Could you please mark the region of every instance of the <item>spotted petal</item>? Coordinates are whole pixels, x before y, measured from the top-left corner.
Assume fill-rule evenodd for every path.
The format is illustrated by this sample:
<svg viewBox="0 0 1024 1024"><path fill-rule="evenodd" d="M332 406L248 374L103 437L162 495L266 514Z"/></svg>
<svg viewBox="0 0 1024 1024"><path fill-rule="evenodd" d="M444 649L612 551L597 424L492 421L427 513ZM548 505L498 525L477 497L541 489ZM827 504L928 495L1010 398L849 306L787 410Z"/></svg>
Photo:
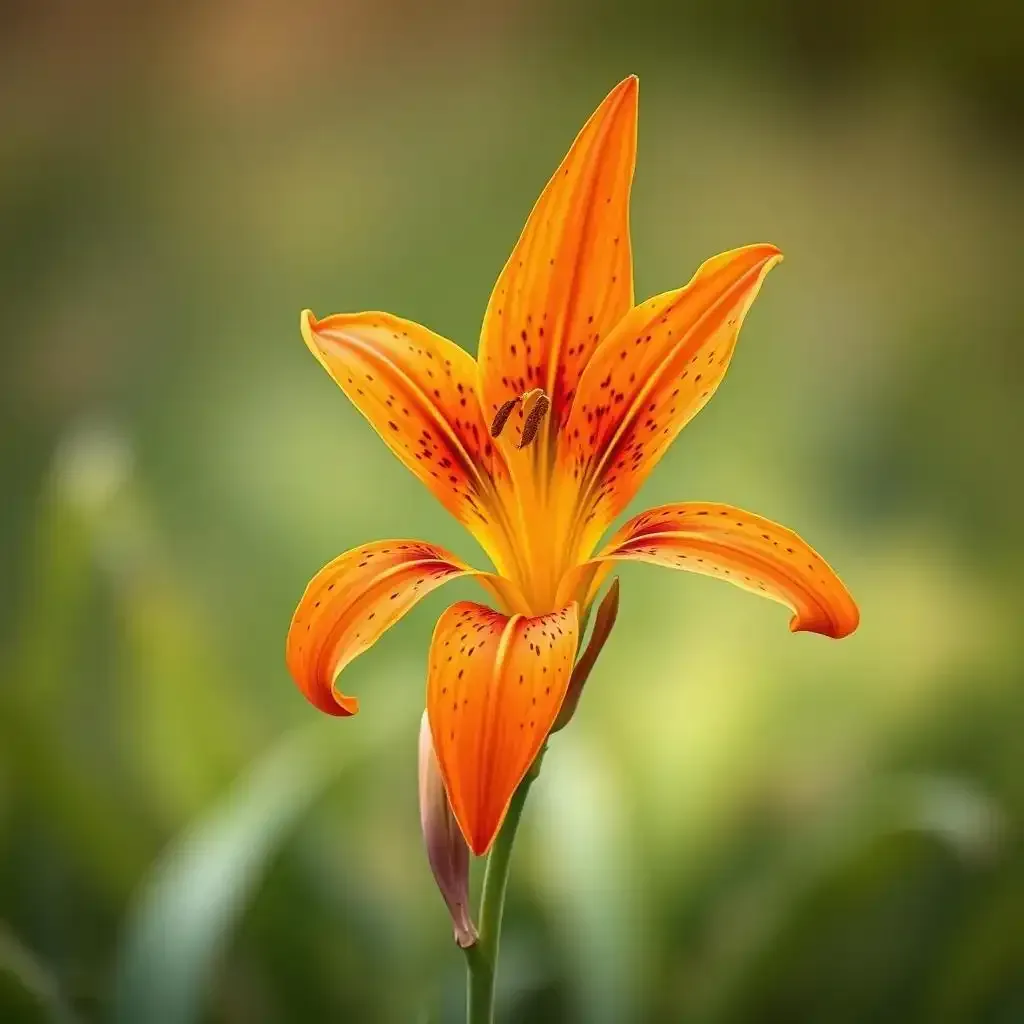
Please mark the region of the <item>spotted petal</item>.
<svg viewBox="0 0 1024 1024"><path fill-rule="evenodd" d="M585 558L607 526L625 507L675 437L712 396L727 370L744 317L769 270L782 259L777 247L762 243L727 252L704 263L686 287L654 297L632 309L601 344L583 373L564 434L563 476L576 482L575 517L580 526L580 551Z"/></svg>
<svg viewBox="0 0 1024 1024"><path fill-rule="evenodd" d="M578 641L577 604L543 616L504 615L476 603L462 602L449 607L438 622L430 649L427 702L434 747L453 813L473 853L486 853L500 826L513 793L536 758L558 714L568 686Z"/></svg>
<svg viewBox="0 0 1024 1024"><path fill-rule="evenodd" d="M385 313L335 314L319 321L307 310L301 317L302 334L310 350L396 455L480 541L499 569L508 569L511 556L503 508L496 498L496 485L508 476L502 456L493 445L478 402L476 364L471 356L454 343L417 324Z"/></svg>
<svg viewBox="0 0 1024 1024"><path fill-rule="evenodd" d="M482 330L479 355L486 412L492 417L505 401L538 386L552 398L551 423L556 426L566 412L584 365L600 339L628 311L633 301L628 206L636 152L637 79L629 77L612 90L586 124L535 205L522 234L491 295ZM514 419L509 432L520 430L521 419Z"/></svg>
<svg viewBox="0 0 1024 1024"><path fill-rule="evenodd" d="M308 700L322 711L338 716L356 715L360 702L336 689L335 681L343 669L410 610L416 603L447 580L473 574L500 591L509 584L487 574L477 572L444 549L418 540L378 541L349 551L324 566L309 583L292 619L286 643L286 660L291 675Z"/></svg>
<svg viewBox="0 0 1024 1024"><path fill-rule="evenodd" d="M600 568L590 587L592 595L615 561L642 561L720 578L754 593L786 605L794 614L789 626L792 631L810 631L838 639L852 633L859 623L859 611L848 590L823 558L794 532L760 516L722 503L681 503L655 507L629 520L591 564Z"/></svg>

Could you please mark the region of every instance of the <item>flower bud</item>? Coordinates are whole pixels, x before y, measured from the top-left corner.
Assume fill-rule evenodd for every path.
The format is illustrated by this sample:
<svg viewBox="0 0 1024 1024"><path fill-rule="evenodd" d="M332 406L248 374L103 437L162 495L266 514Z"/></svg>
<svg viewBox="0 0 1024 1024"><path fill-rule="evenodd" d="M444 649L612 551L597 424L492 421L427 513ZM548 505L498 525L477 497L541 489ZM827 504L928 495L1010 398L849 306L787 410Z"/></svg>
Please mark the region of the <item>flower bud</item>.
<svg viewBox="0 0 1024 1024"><path fill-rule="evenodd" d="M614 577L598 608L588 645L574 667L563 703L551 732L556 732L563 728L571 719L576 709L584 686L611 632L616 620L619 606L619 584L618 577Z"/></svg>
<svg viewBox="0 0 1024 1024"><path fill-rule="evenodd" d="M452 918L455 940L461 948L468 948L476 942L478 934L469 914L469 849L450 807L433 746L428 716L425 711L422 718L419 742L419 793L421 825L429 863L436 882Z"/></svg>

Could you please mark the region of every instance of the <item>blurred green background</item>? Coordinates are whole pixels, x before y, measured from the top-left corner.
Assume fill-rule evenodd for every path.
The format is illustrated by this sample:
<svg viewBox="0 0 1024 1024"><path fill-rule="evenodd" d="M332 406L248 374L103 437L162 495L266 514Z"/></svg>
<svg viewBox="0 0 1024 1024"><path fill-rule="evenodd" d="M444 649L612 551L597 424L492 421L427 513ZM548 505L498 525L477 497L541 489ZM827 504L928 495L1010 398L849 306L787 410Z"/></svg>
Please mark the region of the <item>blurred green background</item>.
<svg viewBox="0 0 1024 1024"><path fill-rule="evenodd" d="M423 322L473 350L488 292L546 178L603 94L629 72L641 75L640 153L632 208L638 296L680 285L709 254L768 239L788 255L756 301L725 385L667 455L634 507L683 498L730 501L795 527L837 567L863 608L860 632L842 643L786 632L786 611L710 580L636 566L624 569L621 619L571 727L553 741L517 847L504 948L503 1022L1014 1022L1024 1020L1024 671L1021 506L1024 159L1024 14L1011 2L934 3L454 3L221 0L146 4L0 3L0 1020L153 1024L459 1020L463 966L421 850L416 803L416 743L429 631L445 602L477 593L458 584L424 602L347 674L364 710L354 721L327 720L305 703L283 669L284 631L306 581L329 557L370 538L422 536L478 560L473 544L374 436L301 344L297 313L382 308Z"/></svg>

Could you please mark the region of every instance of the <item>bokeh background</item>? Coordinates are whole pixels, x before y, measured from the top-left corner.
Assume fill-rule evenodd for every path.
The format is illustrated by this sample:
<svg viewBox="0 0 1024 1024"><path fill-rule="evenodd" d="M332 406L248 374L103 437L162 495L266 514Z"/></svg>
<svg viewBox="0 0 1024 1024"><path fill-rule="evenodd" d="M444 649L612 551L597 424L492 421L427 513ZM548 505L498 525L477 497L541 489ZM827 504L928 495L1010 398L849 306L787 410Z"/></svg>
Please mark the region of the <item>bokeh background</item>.
<svg viewBox="0 0 1024 1024"><path fill-rule="evenodd" d="M797 528L839 569L863 607L861 630L843 643L787 632L785 610L713 581L637 566L624 569L622 615L571 727L552 743L516 852L501 976L503 1022L1016 1022L1024 1019L1024 684L1021 500L1024 165L1024 16L1010 0L707 4L318 2L62 3L0 3L0 1020L134 1024L458 1021L463 967L421 851L416 803L416 743L429 631L446 601L476 592L456 584L422 604L348 672L363 714L343 723L317 715L283 669L284 630L307 578L334 554L368 539L418 535L478 559L471 541L389 453L304 349L297 313L382 308L421 321L473 350L488 292L541 187L604 92L631 71L641 77L640 155L632 208L638 296L680 285L705 256L740 244L771 239L788 254L756 302L725 385L665 458L641 496L644 504L689 498L731 501Z"/></svg>

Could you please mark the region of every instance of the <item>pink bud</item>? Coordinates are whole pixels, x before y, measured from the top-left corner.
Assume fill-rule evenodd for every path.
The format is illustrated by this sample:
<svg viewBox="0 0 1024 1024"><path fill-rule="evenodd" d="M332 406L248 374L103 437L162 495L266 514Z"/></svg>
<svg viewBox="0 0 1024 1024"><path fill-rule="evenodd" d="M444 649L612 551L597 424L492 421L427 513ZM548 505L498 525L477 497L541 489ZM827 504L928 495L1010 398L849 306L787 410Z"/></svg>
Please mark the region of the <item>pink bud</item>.
<svg viewBox="0 0 1024 1024"><path fill-rule="evenodd" d="M452 918L455 940L461 948L468 948L477 941L478 933L469 915L469 849L451 810L433 747L428 717L425 711L422 718L419 742L419 790L421 825L430 866L436 882Z"/></svg>

